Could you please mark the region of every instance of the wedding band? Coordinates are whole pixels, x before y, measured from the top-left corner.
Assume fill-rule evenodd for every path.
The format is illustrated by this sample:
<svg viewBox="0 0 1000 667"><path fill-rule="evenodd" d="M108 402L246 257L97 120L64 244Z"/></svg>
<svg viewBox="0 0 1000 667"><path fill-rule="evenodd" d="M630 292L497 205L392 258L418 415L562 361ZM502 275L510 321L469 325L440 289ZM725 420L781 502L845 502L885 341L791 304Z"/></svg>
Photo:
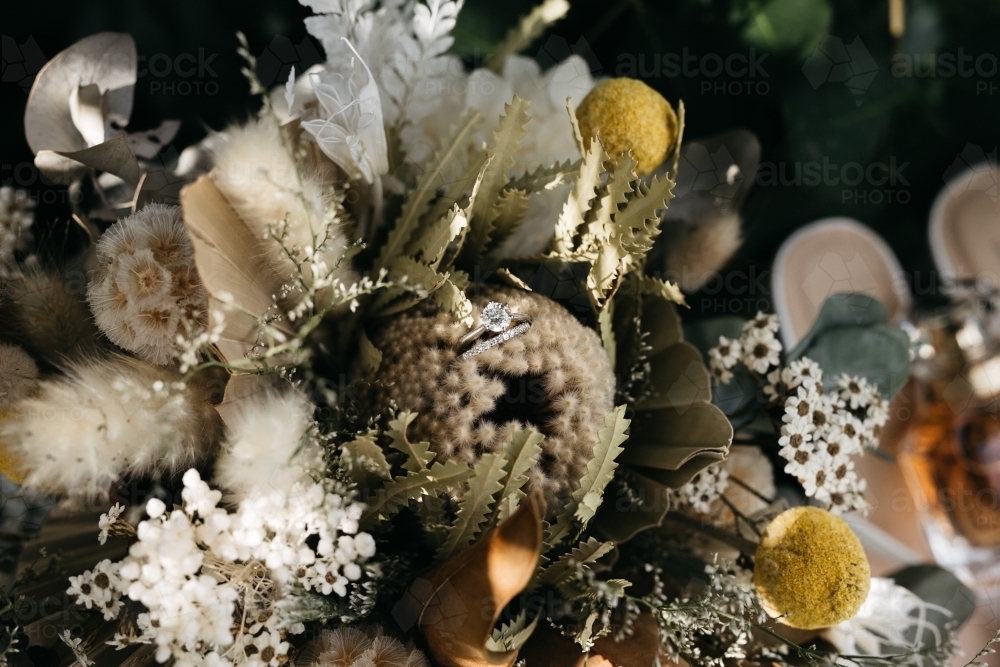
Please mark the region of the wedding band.
<svg viewBox="0 0 1000 667"><path fill-rule="evenodd" d="M458 346L463 347L478 338L488 330L499 335L478 343L461 355L464 360L477 355L518 335L530 328L530 322L524 314L511 313L507 305L496 302L490 302L483 308L480 319L483 323L461 338Z"/></svg>

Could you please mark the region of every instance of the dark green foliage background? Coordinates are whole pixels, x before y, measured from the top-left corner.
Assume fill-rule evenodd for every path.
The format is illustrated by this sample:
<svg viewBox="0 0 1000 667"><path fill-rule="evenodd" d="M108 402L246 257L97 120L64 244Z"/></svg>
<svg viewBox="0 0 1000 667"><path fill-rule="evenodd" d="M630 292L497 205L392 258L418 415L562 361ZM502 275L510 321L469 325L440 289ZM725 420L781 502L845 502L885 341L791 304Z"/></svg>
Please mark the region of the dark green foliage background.
<svg viewBox="0 0 1000 667"><path fill-rule="evenodd" d="M907 184L849 187L841 185L755 185L744 208L748 241L727 269L728 284L692 297L693 312L709 316L744 311L769 301L766 276L754 288L746 276L765 273L780 242L797 227L820 217L845 214L869 224L888 240L909 272L919 303L932 304L939 298L925 233L929 209L948 169L969 143L995 154L1000 134L1000 75L995 70L1000 44L1000 0L907 0L908 29L900 41L889 36L887 1L831 0L698 1L576 0L568 17L527 51L548 63L574 50L588 56L595 74L609 76L632 73L642 63L647 82L675 102L683 98L688 110L687 138L699 138L741 126L755 132L763 145L762 160L792 172L797 161L870 164L895 162ZM134 35L140 53L162 65L185 53L212 59L202 73L184 77L176 72L140 77L132 127L150 127L165 117L185 121L176 145L181 147L199 139L206 131L246 116L251 103L236 54L235 30L245 31L256 54L301 44L306 35L301 19L310 12L292 0L253 1L203 0L138 1L134 0L11 2L4 9L5 48L33 39L47 59L84 35L103 30L126 31ZM4 183L13 181L44 200L39 217L50 222L67 216L60 195L31 176L31 155L23 138L22 117L27 88L12 79L10 64L16 57L5 51L0 157ZM879 70L864 94L856 97L841 83L828 82L814 89L802 72L803 63L827 34L849 43L859 36ZM468 0L456 32L456 50L473 63L482 61L518 15L531 8L531 0ZM685 54L697 57L756 53L764 73L754 78L696 74L673 76L662 65L665 54ZM898 76L899 63L920 58L926 67L932 54L983 56L981 69L970 76ZM290 61L301 71L315 56L300 48L272 78L284 77ZM179 94L186 81L190 93Z"/></svg>

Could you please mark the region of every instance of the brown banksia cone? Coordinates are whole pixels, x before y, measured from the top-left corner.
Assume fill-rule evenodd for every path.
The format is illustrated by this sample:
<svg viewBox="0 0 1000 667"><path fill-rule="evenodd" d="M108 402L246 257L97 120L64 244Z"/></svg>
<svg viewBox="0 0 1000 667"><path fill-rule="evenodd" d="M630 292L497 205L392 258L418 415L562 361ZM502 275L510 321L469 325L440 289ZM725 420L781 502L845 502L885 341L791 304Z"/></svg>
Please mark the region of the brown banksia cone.
<svg viewBox="0 0 1000 667"><path fill-rule="evenodd" d="M516 429L532 428L545 435L539 460L528 473L529 487L543 492L551 513L563 506L585 471L606 415L613 409L615 378L611 364L596 333L580 324L566 309L548 298L521 290L492 288L473 298L475 326L479 326L482 307L492 301L508 305L512 313L526 316L532 323L527 331L469 359L462 359L459 341L470 330L449 315L426 306L406 312L385 325L372 340L384 356L376 374L355 374L377 382L362 387L357 398L366 416L382 415L392 402L401 409L418 413L408 434L412 440L427 440L439 460L459 460L473 465L486 453L500 451ZM497 334L487 332L479 341Z"/></svg>

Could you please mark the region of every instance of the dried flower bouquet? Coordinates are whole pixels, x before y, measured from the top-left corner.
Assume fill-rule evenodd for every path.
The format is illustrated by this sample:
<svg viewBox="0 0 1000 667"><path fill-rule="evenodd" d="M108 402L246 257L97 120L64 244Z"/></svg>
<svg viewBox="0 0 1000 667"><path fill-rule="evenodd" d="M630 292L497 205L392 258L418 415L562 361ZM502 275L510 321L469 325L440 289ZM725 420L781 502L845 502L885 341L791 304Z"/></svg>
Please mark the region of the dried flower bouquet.
<svg viewBox="0 0 1000 667"><path fill-rule="evenodd" d="M565 0L548 0L518 22L486 66L470 71L448 51L461 0L303 0L315 12L306 23L328 59L270 92L260 84L247 43L239 36L251 92L262 101L255 118L215 132L168 164L156 155L177 129L174 123L143 134L127 131L136 75L136 47L128 35L101 32L66 49L39 73L26 108L25 129L39 169L76 193L71 214L78 246L48 247L23 192L0 189L0 462L11 484L64 499L120 499L98 521L101 554L73 569L27 570L38 579L57 576L83 621L61 632L59 646L33 646L34 626L5 625L0 663L27 666L44 650L63 663L355 667L605 665L945 664L952 652L957 613L870 573L861 544L838 514L866 507L853 459L876 448L894 386L838 368L823 336L841 306L835 298L801 351L781 349L777 318L763 314L733 331L705 323L686 341L679 313L685 295L663 272L683 266L685 289L697 289L740 245L739 212L719 203L685 225L665 222L683 145L684 109L635 79L594 81L584 60L574 56L548 70L517 53L569 10ZM776 494L774 462L801 484L797 508ZM788 628L821 630L825 642L793 640ZM29 583L23 575L4 600L12 606ZM890 357L906 344L889 334L883 343ZM876 314L863 326L886 327Z"/></svg>

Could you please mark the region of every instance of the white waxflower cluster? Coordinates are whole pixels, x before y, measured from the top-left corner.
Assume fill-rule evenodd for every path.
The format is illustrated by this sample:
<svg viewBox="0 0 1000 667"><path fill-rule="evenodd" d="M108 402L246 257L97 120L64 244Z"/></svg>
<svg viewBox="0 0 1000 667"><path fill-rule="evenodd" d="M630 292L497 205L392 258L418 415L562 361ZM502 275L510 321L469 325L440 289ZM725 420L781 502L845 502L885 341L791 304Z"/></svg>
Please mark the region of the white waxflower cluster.
<svg viewBox="0 0 1000 667"><path fill-rule="evenodd" d="M180 207L150 204L112 225L101 237L96 246L96 266L87 289L87 298L97 325L113 343L155 364L168 364L176 353L176 339L182 319L197 322L203 320L207 305L207 297L196 270L192 248L183 226Z"/></svg>
<svg viewBox="0 0 1000 667"><path fill-rule="evenodd" d="M804 356L782 367L780 359L782 348L776 337L778 322L776 316L760 313L746 324L738 341L720 337L720 345L709 350L710 367L716 381L722 385L732 380L734 366L743 364L764 381L763 392L771 401L783 408L779 455L789 462L783 470L798 479L807 496L827 506L834 513L869 509L863 496L867 483L855 472L853 458L877 446L882 429L888 420L888 407L875 386L863 378L843 374L836 378L836 391L826 392L823 385L823 371L815 361Z"/></svg>
<svg viewBox="0 0 1000 667"><path fill-rule="evenodd" d="M716 503L729 486L729 471L721 464L717 464L708 467L697 473L690 481L673 492L674 498L678 504L687 507L700 514L708 514L712 512Z"/></svg>
<svg viewBox="0 0 1000 667"><path fill-rule="evenodd" d="M218 507L222 494L205 483L193 468L183 475L182 508L168 512L165 503L154 498L145 505L149 519L140 523L128 556L119 563L103 562L95 570L73 578L68 593L84 606L102 609L109 620L117 617L124 596L146 607L136 623L142 634L137 637L116 636L113 645L122 646L138 642L155 643L157 662L173 660L175 665L239 665L276 667L288 661L289 644L277 604L284 592L296 586L324 594L348 595L350 582L362 579L362 564L375 554L375 540L366 533L358 533L358 522L363 506L337 492L332 482L294 485L288 494L275 490L242 500L235 514Z"/></svg>
<svg viewBox="0 0 1000 667"><path fill-rule="evenodd" d="M112 620L117 618L122 606L121 600L124 588L120 572L120 564L104 559L96 565L94 569L86 571L78 576L69 578L70 584L67 594L73 597L77 604L102 612L105 620Z"/></svg>
<svg viewBox="0 0 1000 667"><path fill-rule="evenodd" d="M779 454L788 461L784 470L798 479L807 495L827 505L835 513L869 508L863 496L866 484L854 469L854 457L877 445L881 430L888 419L888 410L878 390L862 378L843 375L837 378L836 391L824 392L822 382L822 372L817 363L803 357L781 371L780 378L772 377L772 392L786 397L784 401Z"/></svg>
<svg viewBox="0 0 1000 667"><path fill-rule="evenodd" d="M33 241L33 236L30 229L34 220L33 212L34 202L28 197L26 192L4 185L0 190L0 278L7 277L15 262L15 254L29 250Z"/></svg>
<svg viewBox="0 0 1000 667"><path fill-rule="evenodd" d="M731 381L733 377L732 369L739 364L760 375L767 375L769 370L780 365L780 355L782 347L776 336L779 327L778 316L758 312L755 318L745 323L739 339L729 339L720 335L719 345L709 351L709 368L717 384L725 384Z"/></svg>

